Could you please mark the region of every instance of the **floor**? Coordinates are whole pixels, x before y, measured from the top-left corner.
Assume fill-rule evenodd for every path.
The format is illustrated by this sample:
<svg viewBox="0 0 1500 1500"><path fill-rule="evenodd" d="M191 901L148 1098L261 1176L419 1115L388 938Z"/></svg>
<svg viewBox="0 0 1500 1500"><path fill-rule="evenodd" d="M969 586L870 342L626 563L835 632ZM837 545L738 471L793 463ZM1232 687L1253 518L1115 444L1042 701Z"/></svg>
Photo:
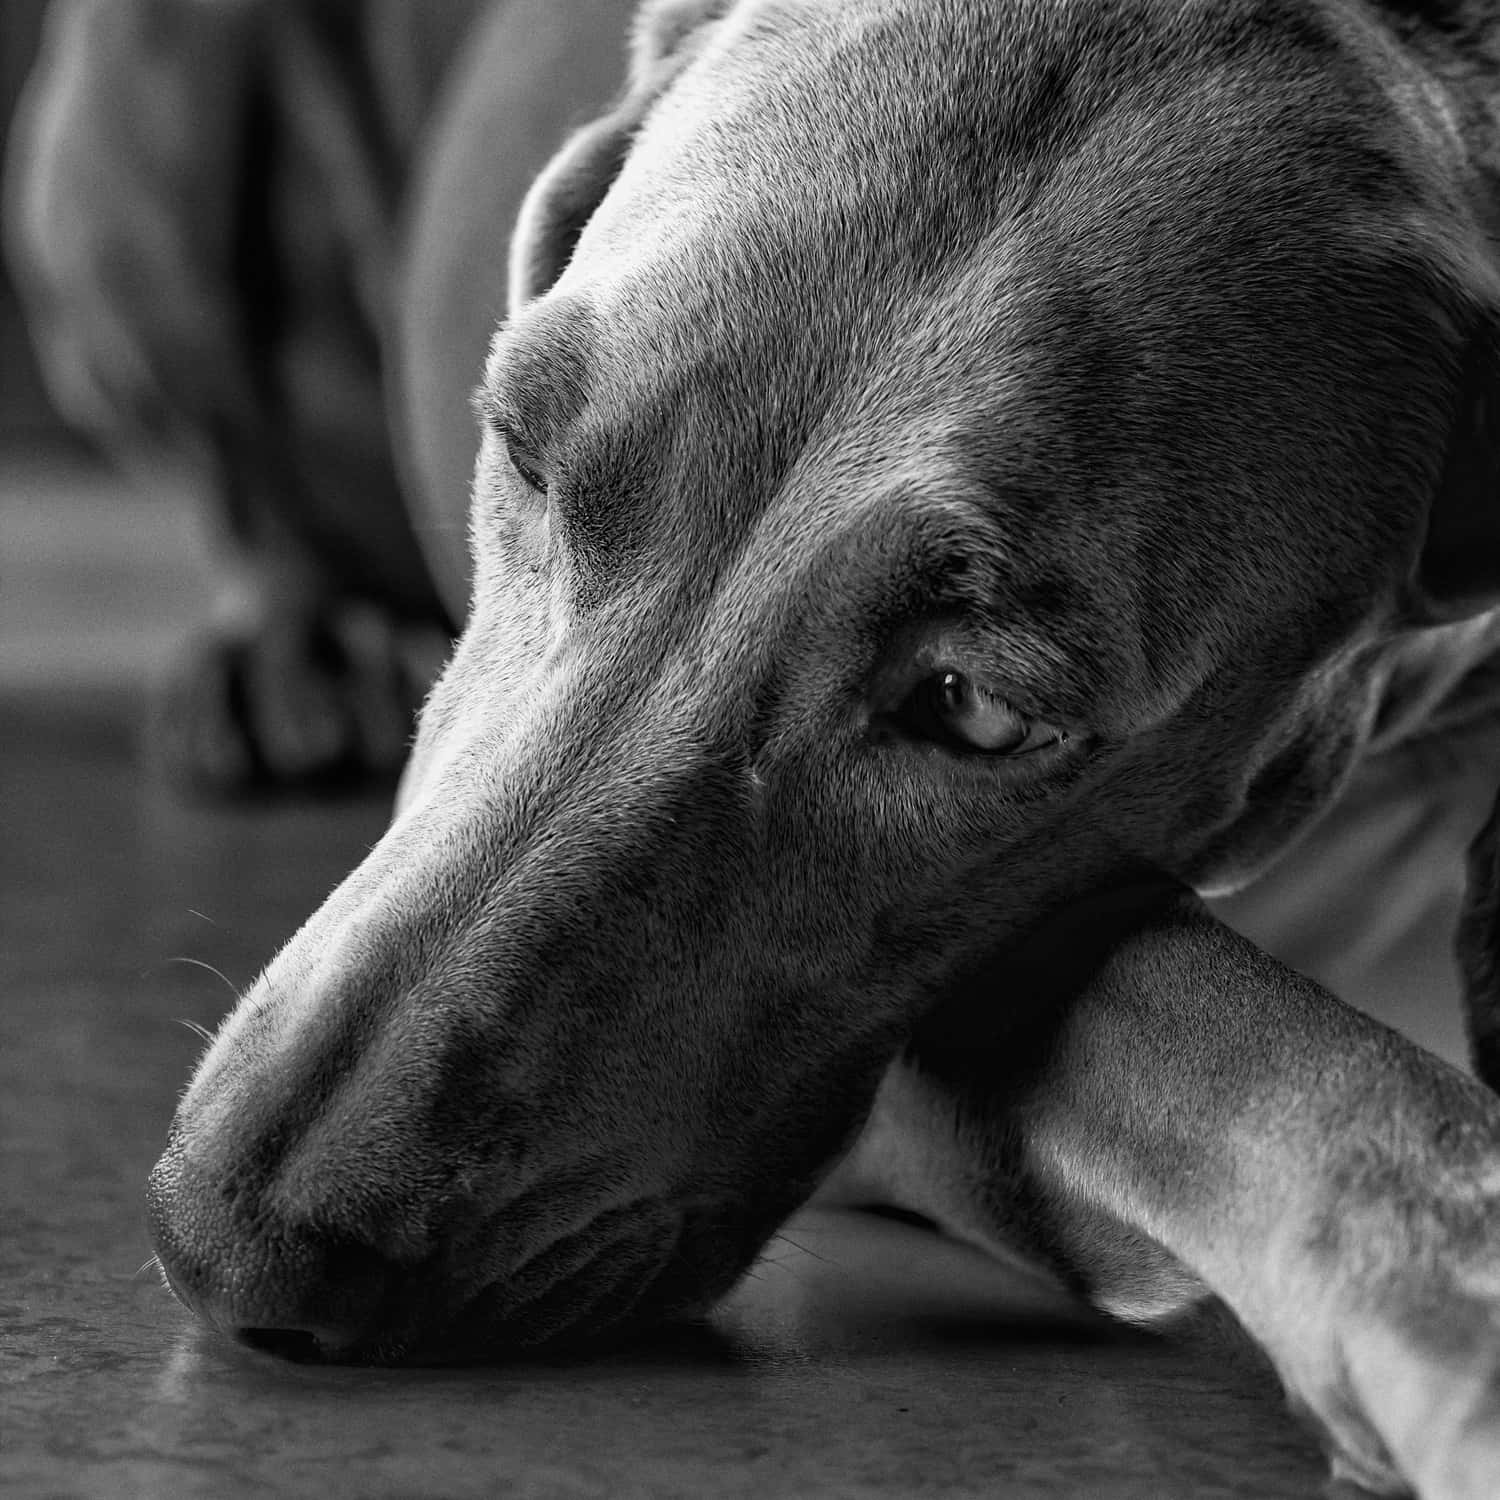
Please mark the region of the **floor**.
<svg viewBox="0 0 1500 1500"><path fill-rule="evenodd" d="M1239 1346L1208 1335L1176 1343L1110 1335L1069 1321L965 1251L897 1222L826 1212L799 1217L707 1330L589 1365L527 1364L464 1372L359 1371L282 1365L203 1335L147 1271L141 1188L199 1044L186 1022L212 1026L256 969L377 835L386 809L377 801L245 812L182 807L143 782L131 758L146 671L203 595L184 499L171 491L130 499L96 474L0 464L0 546L5 558L0 665L0 1152L0 1490L8 1499L283 1495L439 1497L911 1496L1312 1497L1324 1492L1320 1456L1263 1368Z"/></svg>

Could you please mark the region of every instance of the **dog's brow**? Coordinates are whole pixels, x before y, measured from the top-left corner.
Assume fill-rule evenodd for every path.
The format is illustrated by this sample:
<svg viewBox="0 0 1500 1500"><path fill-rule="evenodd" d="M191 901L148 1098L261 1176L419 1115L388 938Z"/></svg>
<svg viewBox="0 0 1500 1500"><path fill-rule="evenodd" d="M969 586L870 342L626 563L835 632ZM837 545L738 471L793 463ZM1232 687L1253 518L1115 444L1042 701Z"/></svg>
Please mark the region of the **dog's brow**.
<svg viewBox="0 0 1500 1500"><path fill-rule="evenodd" d="M503 328L494 343L476 401L481 415L491 421L516 424L532 442L543 446L580 413L586 400L591 320L571 303L556 303L526 314Z"/></svg>

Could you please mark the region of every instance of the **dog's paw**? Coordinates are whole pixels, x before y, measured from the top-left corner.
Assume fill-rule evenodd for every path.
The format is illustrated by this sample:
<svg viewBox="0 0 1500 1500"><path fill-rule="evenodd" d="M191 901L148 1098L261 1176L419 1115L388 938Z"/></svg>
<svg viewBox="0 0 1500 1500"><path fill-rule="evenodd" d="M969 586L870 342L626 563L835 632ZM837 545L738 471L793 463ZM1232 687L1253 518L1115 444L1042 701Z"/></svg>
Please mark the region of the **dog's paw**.
<svg viewBox="0 0 1500 1500"><path fill-rule="evenodd" d="M147 739L148 758L170 784L202 796L227 797L281 790L330 792L393 781L405 758L418 709L447 653L449 642L440 631L399 626L375 607L362 604L310 613L274 612L252 623L212 627L194 640L170 669L154 696Z"/></svg>
<svg viewBox="0 0 1500 1500"><path fill-rule="evenodd" d="M1334 1474L1378 1495L1415 1495L1421 1500L1488 1500L1500 1493L1500 1334L1493 1306L1461 1303L1441 1310L1426 1308L1421 1326L1397 1327L1378 1319L1349 1332L1343 1347L1341 1378L1326 1388L1317 1406L1304 1406L1324 1435ZM1483 1339L1457 1335L1456 1322L1466 1317L1489 1334Z"/></svg>
<svg viewBox="0 0 1500 1500"><path fill-rule="evenodd" d="M1470 1202L1461 1234L1456 1216L1427 1238L1421 1253L1403 1265L1325 1289L1336 1310L1326 1323L1334 1337L1317 1358L1279 1362L1292 1400L1322 1434L1335 1476L1377 1495L1415 1495L1421 1500L1491 1500L1500 1495L1500 1215ZM1372 1246L1366 1246L1366 1270L1380 1255Z"/></svg>
<svg viewBox="0 0 1500 1500"><path fill-rule="evenodd" d="M1412 1484L1404 1478L1385 1442L1365 1414L1361 1403L1349 1388L1346 1369L1341 1360L1324 1375L1299 1381L1283 1370L1292 1411L1317 1435L1329 1465L1330 1476L1341 1494L1364 1494L1386 1497L1412 1497L1416 1492Z"/></svg>

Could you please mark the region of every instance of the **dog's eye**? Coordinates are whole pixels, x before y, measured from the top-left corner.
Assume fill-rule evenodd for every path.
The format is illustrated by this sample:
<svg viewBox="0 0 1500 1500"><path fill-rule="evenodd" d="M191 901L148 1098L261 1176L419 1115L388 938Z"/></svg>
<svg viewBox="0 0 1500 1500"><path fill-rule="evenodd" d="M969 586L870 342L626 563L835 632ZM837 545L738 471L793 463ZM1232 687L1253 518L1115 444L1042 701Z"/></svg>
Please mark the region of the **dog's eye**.
<svg viewBox="0 0 1500 1500"><path fill-rule="evenodd" d="M1004 699L960 672L944 671L926 678L915 687L898 714L908 731L957 749L997 756L1019 756L1059 745L1069 738L1064 730L1028 718Z"/></svg>
<svg viewBox="0 0 1500 1500"><path fill-rule="evenodd" d="M536 468L537 461L514 432L508 428L501 428L501 437L511 466L526 485L539 494L546 494L548 487L547 481Z"/></svg>

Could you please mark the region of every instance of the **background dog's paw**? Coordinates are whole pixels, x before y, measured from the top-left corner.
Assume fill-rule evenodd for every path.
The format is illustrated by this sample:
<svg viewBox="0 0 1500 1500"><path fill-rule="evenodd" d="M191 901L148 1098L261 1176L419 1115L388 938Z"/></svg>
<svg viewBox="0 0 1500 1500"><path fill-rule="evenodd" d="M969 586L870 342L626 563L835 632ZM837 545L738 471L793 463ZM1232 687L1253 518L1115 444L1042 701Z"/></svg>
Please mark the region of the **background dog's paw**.
<svg viewBox="0 0 1500 1500"><path fill-rule="evenodd" d="M448 638L431 628L402 626L374 606L353 603L312 613L273 612L251 625L220 626L196 638L172 667L153 698L146 749L153 766L174 786L201 796L230 797L277 791L333 792L393 782L405 759L418 709L449 648Z"/></svg>

